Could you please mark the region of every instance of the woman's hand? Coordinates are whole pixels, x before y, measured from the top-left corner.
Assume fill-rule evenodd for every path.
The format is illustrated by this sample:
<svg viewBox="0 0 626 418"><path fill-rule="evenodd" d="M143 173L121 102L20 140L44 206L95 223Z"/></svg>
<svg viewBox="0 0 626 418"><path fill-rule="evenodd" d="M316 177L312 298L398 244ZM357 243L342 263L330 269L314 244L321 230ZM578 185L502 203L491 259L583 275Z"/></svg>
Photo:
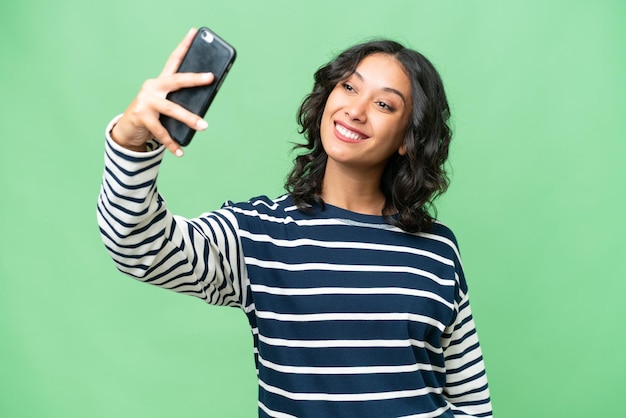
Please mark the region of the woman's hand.
<svg viewBox="0 0 626 418"><path fill-rule="evenodd" d="M176 72L197 31L196 29L192 29L172 53L161 73L157 78L145 81L140 91L118 122L111 131L111 138L120 145L130 150L137 151L146 151L146 143L154 137L176 156L183 156L183 151L179 144L174 141L160 122L159 117L163 114L178 120L196 130L205 130L208 124L202 118L179 105L166 99L167 93L184 88L211 84L215 78L212 73L180 73Z"/></svg>

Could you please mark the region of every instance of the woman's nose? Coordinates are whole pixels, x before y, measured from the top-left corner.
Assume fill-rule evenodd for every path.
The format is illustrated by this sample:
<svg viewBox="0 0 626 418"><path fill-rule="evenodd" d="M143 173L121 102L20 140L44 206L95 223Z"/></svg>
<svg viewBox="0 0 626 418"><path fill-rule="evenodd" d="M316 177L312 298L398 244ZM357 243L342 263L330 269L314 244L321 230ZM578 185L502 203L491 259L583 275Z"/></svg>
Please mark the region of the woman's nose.
<svg viewBox="0 0 626 418"><path fill-rule="evenodd" d="M350 120L365 122L367 118L366 111L366 104L365 100L359 98L355 98L347 104L345 111L346 114Z"/></svg>

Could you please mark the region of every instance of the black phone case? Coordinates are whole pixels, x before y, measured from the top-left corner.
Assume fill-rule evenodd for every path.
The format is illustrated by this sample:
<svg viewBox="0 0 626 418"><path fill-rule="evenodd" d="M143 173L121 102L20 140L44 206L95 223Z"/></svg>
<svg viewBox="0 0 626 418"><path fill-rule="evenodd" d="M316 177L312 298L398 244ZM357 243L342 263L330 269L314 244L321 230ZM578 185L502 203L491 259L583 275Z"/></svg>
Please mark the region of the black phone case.
<svg viewBox="0 0 626 418"><path fill-rule="evenodd" d="M171 92L167 95L168 99L182 106L203 118L236 57L236 50L208 28L204 27L199 29L177 72L212 72L216 78L211 85L187 88ZM160 115L160 121L168 131L171 137L182 146L188 145L196 131L183 123L165 115Z"/></svg>

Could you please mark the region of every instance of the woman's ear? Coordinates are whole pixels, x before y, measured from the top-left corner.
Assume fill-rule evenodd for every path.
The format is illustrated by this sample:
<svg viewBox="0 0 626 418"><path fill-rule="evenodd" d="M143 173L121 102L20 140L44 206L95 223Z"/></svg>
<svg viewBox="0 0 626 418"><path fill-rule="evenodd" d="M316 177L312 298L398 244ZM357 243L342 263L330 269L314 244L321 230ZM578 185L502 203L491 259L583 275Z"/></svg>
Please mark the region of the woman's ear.
<svg viewBox="0 0 626 418"><path fill-rule="evenodd" d="M401 157L402 156L406 155L407 151L407 148L405 144L404 143L399 147L398 152L398 153Z"/></svg>

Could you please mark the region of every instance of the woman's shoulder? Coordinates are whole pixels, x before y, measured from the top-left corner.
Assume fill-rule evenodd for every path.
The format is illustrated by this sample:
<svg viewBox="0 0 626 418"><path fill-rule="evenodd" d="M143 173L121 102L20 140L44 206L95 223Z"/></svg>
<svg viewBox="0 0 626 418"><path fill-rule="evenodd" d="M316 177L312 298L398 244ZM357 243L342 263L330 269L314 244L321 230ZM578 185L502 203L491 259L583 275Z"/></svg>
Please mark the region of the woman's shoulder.
<svg viewBox="0 0 626 418"><path fill-rule="evenodd" d="M451 248L455 252L458 257L459 255L459 246L456 235L450 227L444 223L436 219L432 224L431 228L427 231L426 231L419 234L423 236L440 242Z"/></svg>
<svg viewBox="0 0 626 418"><path fill-rule="evenodd" d="M434 234L448 239L452 241L457 245L457 240L455 235L452 229L446 224L440 221L436 220L432 223L432 226L426 233Z"/></svg>

